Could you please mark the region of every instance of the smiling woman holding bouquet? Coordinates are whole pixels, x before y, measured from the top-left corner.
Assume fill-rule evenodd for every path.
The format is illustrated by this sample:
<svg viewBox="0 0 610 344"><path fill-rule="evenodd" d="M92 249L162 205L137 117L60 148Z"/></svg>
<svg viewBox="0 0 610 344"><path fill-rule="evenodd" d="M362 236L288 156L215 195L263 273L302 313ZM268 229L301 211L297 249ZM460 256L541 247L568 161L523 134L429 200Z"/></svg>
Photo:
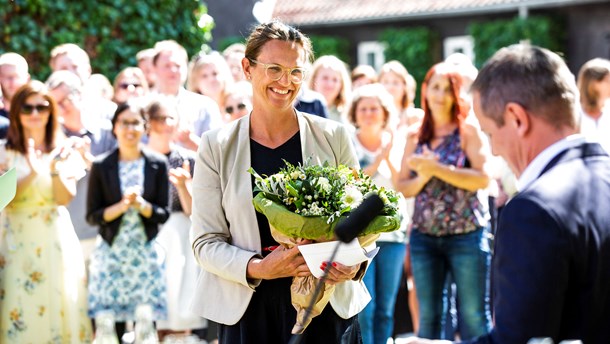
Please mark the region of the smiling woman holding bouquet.
<svg viewBox="0 0 610 344"><path fill-rule="evenodd" d="M344 165L354 167L358 165L347 129L338 123L296 111L292 105L304 81L307 66L312 57L311 41L294 28L276 21L258 25L250 35L242 64L246 78L251 81L253 89L253 112L219 129L203 134L197 155L193 183L193 226L191 236L194 253L202 268L192 309L195 313L219 323L219 342L224 343L285 343L290 340L296 312L291 303L290 287L293 276L307 276L311 274L297 247L285 248L272 238L268 222L264 215L256 213L253 204L253 178L247 170L251 167L261 174L272 175L285 165L284 160L295 165L310 159L309 164L321 164L326 161L331 166ZM357 278L361 265L351 267L332 262L327 282L334 284L336 288L329 305L311 323L304 333L302 343L359 343L361 339L356 315L370 300L363 283Z"/></svg>

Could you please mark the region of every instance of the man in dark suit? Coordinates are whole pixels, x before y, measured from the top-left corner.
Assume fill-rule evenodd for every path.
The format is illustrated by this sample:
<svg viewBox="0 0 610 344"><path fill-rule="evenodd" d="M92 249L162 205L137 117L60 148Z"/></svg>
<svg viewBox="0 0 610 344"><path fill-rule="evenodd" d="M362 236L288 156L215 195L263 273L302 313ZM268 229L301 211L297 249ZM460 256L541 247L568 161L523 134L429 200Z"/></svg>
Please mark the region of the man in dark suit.
<svg viewBox="0 0 610 344"><path fill-rule="evenodd" d="M610 210L610 158L598 143L588 143L578 134L579 120L576 109L578 94L574 78L561 58L548 50L528 45L515 45L499 50L483 67L472 87L475 112L483 131L489 135L493 152L506 160L518 178L519 194L507 204L499 220L492 270L492 286L494 293L494 327L490 333L476 339L473 343L525 343L533 337L550 337L556 342L569 339L579 339L586 343L610 343ZM430 343L411 338L411 342Z"/></svg>

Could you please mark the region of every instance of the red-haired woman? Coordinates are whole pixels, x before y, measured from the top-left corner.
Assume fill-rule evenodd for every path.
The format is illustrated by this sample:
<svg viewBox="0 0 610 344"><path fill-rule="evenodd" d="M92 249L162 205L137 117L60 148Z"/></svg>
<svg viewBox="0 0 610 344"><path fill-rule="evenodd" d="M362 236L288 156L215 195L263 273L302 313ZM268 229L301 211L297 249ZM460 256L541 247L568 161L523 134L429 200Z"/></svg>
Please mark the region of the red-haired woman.
<svg viewBox="0 0 610 344"><path fill-rule="evenodd" d="M416 197L410 243L412 266L420 309L420 324L418 336L426 338L443 338L444 320L448 306L444 293L447 278L451 276L457 287L458 309L461 339L465 340L486 333L491 327L487 281L490 262L490 252L488 242L488 211L483 196L479 193L489 184L489 177L485 170L488 152L481 131L465 121L467 113L460 99L461 77L453 66L441 62L429 69L422 86L422 106L424 117L419 131L408 136L397 188L407 197Z"/></svg>

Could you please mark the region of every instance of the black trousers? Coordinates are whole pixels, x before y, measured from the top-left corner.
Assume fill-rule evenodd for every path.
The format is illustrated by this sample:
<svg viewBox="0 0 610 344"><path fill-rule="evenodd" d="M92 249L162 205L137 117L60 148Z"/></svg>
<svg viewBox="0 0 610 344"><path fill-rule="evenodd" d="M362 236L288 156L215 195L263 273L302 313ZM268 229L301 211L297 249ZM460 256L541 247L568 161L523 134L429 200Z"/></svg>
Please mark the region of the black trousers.
<svg viewBox="0 0 610 344"><path fill-rule="evenodd" d="M290 301L290 287L292 278L263 281L257 288L245 313L239 322L233 326L219 324L219 344L243 344L276 343L281 344L288 343L292 337L291 331L296 319L296 312ZM347 319L343 319L337 315L329 303L321 314L314 318L302 335L301 343L317 344L323 343L358 344L362 342L357 316Z"/></svg>

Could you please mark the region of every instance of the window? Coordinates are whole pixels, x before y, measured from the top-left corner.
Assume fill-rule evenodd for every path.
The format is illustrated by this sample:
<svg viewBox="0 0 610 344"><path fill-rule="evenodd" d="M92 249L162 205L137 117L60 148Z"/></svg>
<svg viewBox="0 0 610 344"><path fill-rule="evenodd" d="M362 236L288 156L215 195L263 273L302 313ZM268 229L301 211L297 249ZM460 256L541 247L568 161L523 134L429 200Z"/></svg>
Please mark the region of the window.
<svg viewBox="0 0 610 344"><path fill-rule="evenodd" d="M363 64L372 66L375 70L379 70L385 62L384 52L385 48L384 44L379 42L373 41L367 42L360 42L358 45L358 65Z"/></svg>
<svg viewBox="0 0 610 344"><path fill-rule="evenodd" d="M454 53L461 53L465 55L473 62L475 57L473 48L474 42L472 37L468 35L458 36L448 37L444 39L443 47L444 57L445 58Z"/></svg>

